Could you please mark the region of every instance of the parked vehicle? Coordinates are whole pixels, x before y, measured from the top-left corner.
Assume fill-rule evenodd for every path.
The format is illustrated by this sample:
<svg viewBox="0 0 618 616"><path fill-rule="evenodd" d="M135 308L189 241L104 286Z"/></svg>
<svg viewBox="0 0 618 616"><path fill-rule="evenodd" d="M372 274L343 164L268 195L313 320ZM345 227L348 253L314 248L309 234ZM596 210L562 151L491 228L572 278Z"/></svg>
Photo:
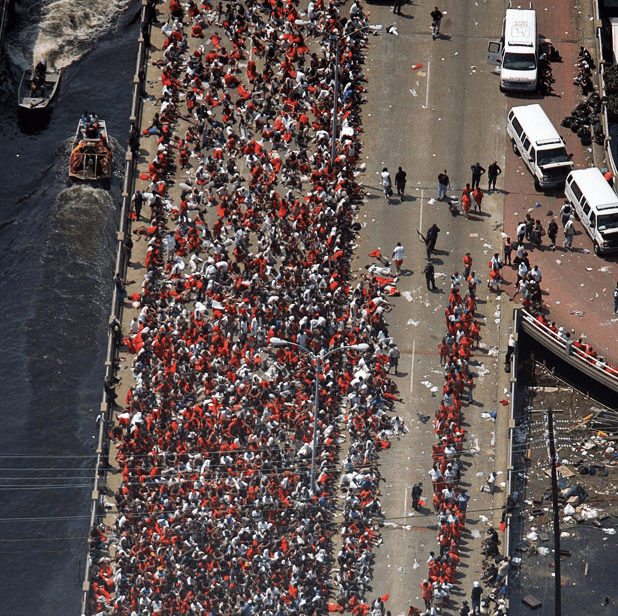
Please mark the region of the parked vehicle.
<svg viewBox="0 0 618 616"><path fill-rule="evenodd" d="M565 186L565 196L574 209L584 228L592 240L595 254L600 255L618 251L618 196L598 168L593 167L588 169L574 170L568 175Z"/></svg>
<svg viewBox="0 0 618 616"><path fill-rule="evenodd" d="M563 187L566 178L573 166L564 142L539 103L530 105L512 107L507 116L507 132L511 139L513 150L523 161L533 176L535 188L539 190L556 187Z"/></svg>
<svg viewBox="0 0 618 616"><path fill-rule="evenodd" d="M488 63L499 66L501 91L536 91L538 84L539 56L539 44L537 30L536 13L531 4L529 9L511 8L510 1L503 22L502 35L500 41L490 41L488 45Z"/></svg>

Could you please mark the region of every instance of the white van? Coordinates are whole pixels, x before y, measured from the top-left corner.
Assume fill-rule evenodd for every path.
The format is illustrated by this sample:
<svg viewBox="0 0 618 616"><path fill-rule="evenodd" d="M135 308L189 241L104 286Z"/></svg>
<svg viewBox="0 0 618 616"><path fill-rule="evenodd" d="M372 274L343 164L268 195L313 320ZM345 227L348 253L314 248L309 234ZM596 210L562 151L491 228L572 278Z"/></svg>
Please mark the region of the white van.
<svg viewBox="0 0 618 616"><path fill-rule="evenodd" d="M499 66L500 78L500 90L521 91L536 91L538 83L538 40L536 18L536 13L531 4L529 9L511 8L510 1L503 23L502 38L498 41L490 41L488 47L488 63Z"/></svg>
<svg viewBox="0 0 618 616"><path fill-rule="evenodd" d="M574 208L577 215L593 242L594 250L597 255L606 254L618 251L618 197L598 168L592 168L572 171L567 178L565 186L565 196Z"/></svg>
<svg viewBox="0 0 618 616"><path fill-rule="evenodd" d="M556 187L563 187L566 178L573 166L564 142L539 104L512 107L507 116L507 132L511 139L512 146L515 153L520 156L534 178L534 185L537 190Z"/></svg>

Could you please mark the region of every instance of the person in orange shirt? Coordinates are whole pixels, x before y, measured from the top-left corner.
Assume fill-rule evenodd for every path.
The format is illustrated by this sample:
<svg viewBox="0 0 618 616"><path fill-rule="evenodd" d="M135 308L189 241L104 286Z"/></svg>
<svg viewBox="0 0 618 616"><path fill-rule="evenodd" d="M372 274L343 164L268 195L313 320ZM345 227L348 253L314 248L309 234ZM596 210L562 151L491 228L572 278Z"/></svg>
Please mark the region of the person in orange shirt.
<svg viewBox="0 0 618 616"><path fill-rule="evenodd" d="M468 214L472 204L471 198L472 190L468 182L463 190L461 199L462 209L463 207L465 217L468 218Z"/></svg>
<svg viewBox="0 0 618 616"><path fill-rule="evenodd" d="M482 201L484 194L480 186L477 186L473 192L473 195L475 212L481 212L481 207Z"/></svg>
<svg viewBox="0 0 618 616"><path fill-rule="evenodd" d="M473 261L473 259L468 251L464 256L462 260L464 265L463 270L463 277L465 281L469 278Z"/></svg>

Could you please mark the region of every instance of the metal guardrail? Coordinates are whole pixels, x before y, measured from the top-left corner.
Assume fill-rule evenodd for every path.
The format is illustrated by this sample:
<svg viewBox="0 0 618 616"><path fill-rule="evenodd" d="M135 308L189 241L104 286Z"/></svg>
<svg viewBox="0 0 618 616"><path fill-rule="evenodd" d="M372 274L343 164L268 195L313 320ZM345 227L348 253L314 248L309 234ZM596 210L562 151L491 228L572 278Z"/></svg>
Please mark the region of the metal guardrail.
<svg viewBox="0 0 618 616"><path fill-rule="evenodd" d="M4 39L5 31L9 26L12 22L14 18L15 4L15 0L0 0L2 4L0 16L0 53L2 50Z"/></svg>
<svg viewBox="0 0 618 616"><path fill-rule="evenodd" d="M572 341L563 339L553 330L524 309L520 309L521 324L523 331L561 359L611 390L618 392L618 369L606 363L577 347Z"/></svg>
<svg viewBox="0 0 618 616"><path fill-rule="evenodd" d="M96 527L99 517L106 515L100 506L100 487L105 484L105 479L100 474L105 442L107 438L107 428L113 420L113 410L104 391L100 408L104 421L99 422L98 427L96 454L96 469L92 493L92 502L90 518L90 528ZM127 264L123 244L126 234L130 232L129 213L130 211L134 169L136 163L131 152L127 151L125 159L125 169L124 180L121 198L121 208L116 251L115 272L125 273ZM140 81L138 76L146 57L146 50L140 28L135 74L133 80L133 89L130 120L133 124L138 122L141 111ZM91 582L91 565L89 547L87 543L87 555L82 587L81 615L87 614ZM105 377L113 376L114 370L114 361L118 350L114 334L111 330L108 334L105 365ZM117 290L114 284L111 306L110 323L121 316L122 304ZM140 23L144 24L146 0L142 0Z"/></svg>

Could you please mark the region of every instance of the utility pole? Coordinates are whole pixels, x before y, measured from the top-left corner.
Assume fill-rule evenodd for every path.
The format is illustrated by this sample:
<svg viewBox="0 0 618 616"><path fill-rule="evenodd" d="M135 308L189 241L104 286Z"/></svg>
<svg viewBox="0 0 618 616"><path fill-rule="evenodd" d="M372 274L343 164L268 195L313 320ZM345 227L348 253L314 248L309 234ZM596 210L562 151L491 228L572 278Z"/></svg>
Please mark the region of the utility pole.
<svg viewBox="0 0 618 616"><path fill-rule="evenodd" d="M555 590L555 599L554 616L562 616L561 605L561 573L560 550L560 525L558 503L557 465L554 432L553 411L550 406L547 410L547 441L549 460L551 467L551 479L553 514L554 554Z"/></svg>

